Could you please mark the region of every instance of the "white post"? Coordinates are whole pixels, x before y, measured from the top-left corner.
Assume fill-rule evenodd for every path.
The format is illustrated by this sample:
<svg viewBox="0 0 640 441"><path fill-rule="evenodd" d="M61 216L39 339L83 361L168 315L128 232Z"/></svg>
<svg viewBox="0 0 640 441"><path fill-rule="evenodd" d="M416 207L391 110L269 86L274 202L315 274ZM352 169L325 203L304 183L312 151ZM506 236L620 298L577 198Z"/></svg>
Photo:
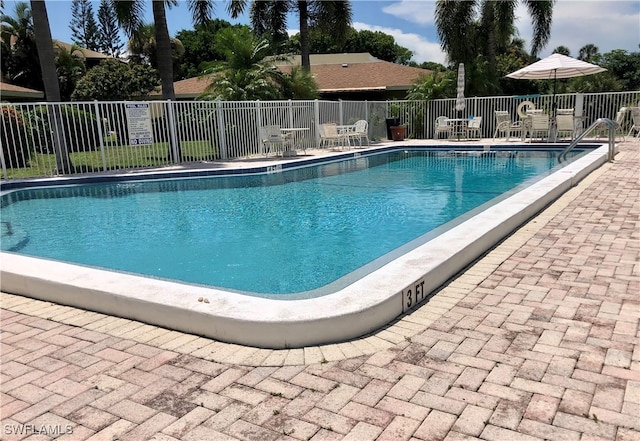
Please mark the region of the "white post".
<svg viewBox="0 0 640 441"><path fill-rule="evenodd" d="M105 156L103 131L104 125L100 113L99 105L97 100L94 100L94 105L96 117L97 124L99 129L98 132L99 141L102 161L103 163L103 170L107 172L106 158Z"/></svg>
<svg viewBox="0 0 640 441"><path fill-rule="evenodd" d="M315 134L315 142L316 146L320 146L320 138L319 129L320 125L319 116L319 103L318 99L314 99L314 112Z"/></svg>
<svg viewBox="0 0 640 441"><path fill-rule="evenodd" d="M167 109L171 149L175 163L180 163L181 161L180 148L178 144L178 140L176 134L176 123L174 113L173 104L171 100L167 100Z"/></svg>
<svg viewBox="0 0 640 441"><path fill-rule="evenodd" d="M224 120L222 114L222 109L220 109L221 103L220 101L216 101L216 112L218 128L218 139L220 147L220 156L222 160L228 159L225 131L224 128Z"/></svg>
<svg viewBox="0 0 640 441"><path fill-rule="evenodd" d="M575 97L574 118L574 123L575 137L578 137L583 131L585 129L584 124L583 112L584 104L584 93L576 93Z"/></svg>
<svg viewBox="0 0 640 441"><path fill-rule="evenodd" d="M293 115L293 108L292 101L290 98L288 101L289 124L289 128L294 128Z"/></svg>
<svg viewBox="0 0 640 441"><path fill-rule="evenodd" d="M257 127L258 131L257 138L259 144L258 149L258 150L260 154L264 154L263 147L264 149L264 145L261 139L261 133L262 123L260 107L260 101L256 99L255 103Z"/></svg>

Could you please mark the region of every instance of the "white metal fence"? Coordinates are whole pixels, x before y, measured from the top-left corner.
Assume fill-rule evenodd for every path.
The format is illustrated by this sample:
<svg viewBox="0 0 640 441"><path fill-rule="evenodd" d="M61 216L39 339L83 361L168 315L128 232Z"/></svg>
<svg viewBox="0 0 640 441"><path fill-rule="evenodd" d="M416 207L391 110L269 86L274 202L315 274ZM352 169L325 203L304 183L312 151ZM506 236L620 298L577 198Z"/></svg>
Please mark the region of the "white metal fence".
<svg viewBox="0 0 640 441"><path fill-rule="evenodd" d="M259 130L261 126L279 125L283 128L309 128L298 137L302 147L309 148L319 146L318 126L329 121L347 125L364 118L369 124L369 137L373 140L388 139L388 124L405 124L408 138L423 139L434 137L434 120L439 116L455 117L482 116L481 138L491 138L495 129L494 110L508 110L517 121L517 106L524 100L532 101L537 108L552 109L554 96L542 95L466 98L466 111L461 114L455 110L455 98L429 101L256 101L237 102L205 101L174 102L166 101L124 102L13 103L1 103L3 119L0 132L2 177L8 179L61 175L63 171L55 153L56 141L64 137L73 167L70 173L88 173L214 160L247 157L261 153ZM573 108L586 127L601 116L614 119L620 107L637 106L640 99L640 91L614 93L556 95L555 101L558 108ZM57 112L61 124L55 124L53 116ZM631 124L629 119L623 126Z"/></svg>

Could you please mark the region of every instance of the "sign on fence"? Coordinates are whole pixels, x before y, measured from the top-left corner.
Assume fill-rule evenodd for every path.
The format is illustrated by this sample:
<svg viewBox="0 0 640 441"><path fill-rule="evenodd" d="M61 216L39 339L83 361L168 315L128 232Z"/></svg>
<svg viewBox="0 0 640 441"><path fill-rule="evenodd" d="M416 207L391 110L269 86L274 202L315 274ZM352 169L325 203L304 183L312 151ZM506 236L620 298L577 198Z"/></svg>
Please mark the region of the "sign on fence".
<svg viewBox="0 0 640 441"><path fill-rule="evenodd" d="M129 141L129 145L144 145L153 143L153 135L150 111L149 103L126 103L126 111L128 127Z"/></svg>

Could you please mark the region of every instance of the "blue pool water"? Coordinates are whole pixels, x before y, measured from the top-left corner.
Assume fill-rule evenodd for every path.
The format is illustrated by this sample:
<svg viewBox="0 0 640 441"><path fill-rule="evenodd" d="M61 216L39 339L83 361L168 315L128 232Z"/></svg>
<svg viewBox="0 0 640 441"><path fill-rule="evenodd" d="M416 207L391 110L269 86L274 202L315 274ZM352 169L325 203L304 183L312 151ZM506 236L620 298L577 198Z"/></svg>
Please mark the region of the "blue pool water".
<svg viewBox="0 0 640 441"><path fill-rule="evenodd" d="M527 182L548 173L557 163L555 155L548 152L499 152L484 156L479 152L467 155L417 150L389 152L269 174L41 188L15 191L2 196L2 250L86 265L258 294L287 294L315 290L330 284L348 283L350 274L364 266L380 266L393 258L395 250L427 239L430 231Z"/></svg>

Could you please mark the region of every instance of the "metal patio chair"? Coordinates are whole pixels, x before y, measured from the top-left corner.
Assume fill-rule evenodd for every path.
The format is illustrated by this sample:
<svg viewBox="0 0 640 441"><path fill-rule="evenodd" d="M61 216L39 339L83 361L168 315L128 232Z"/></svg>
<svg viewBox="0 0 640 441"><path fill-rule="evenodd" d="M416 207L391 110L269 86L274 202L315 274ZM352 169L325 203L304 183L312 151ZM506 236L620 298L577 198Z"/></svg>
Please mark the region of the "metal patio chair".
<svg viewBox="0 0 640 441"><path fill-rule="evenodd" d="M512 133L519 133L522 137L523 130L522 121L514 122L511 121L511 117L508 111L495 111L496 124L496 128L493 135L494 142L498 134L506 135L506 141L509 141Z"/></svg>

